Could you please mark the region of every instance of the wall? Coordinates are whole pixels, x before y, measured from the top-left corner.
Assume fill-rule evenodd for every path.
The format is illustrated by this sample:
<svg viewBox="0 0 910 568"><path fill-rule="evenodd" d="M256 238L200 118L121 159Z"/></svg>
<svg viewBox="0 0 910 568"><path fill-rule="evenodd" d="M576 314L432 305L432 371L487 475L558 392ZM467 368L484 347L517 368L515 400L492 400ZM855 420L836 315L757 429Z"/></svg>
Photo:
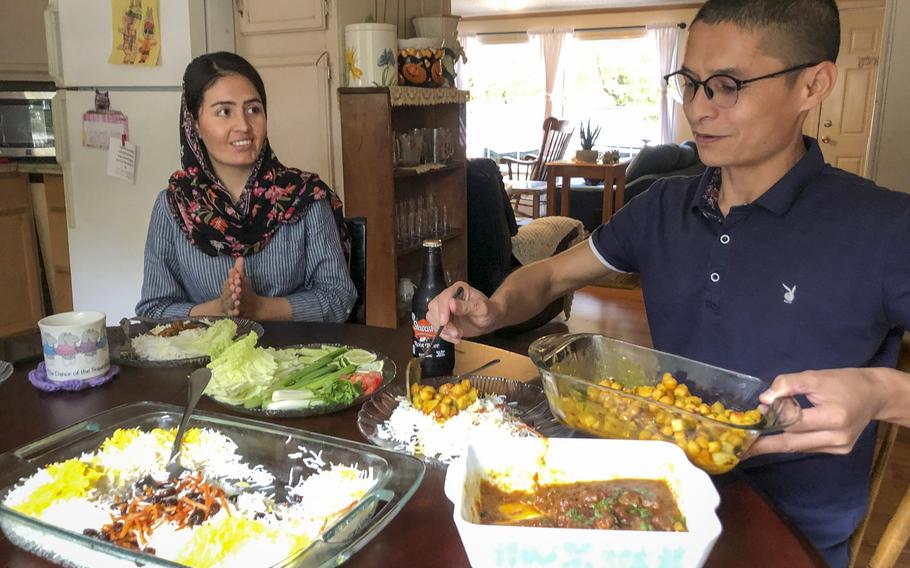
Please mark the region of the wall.
<svg viewBox="0 0 910 568"><path fill-rule="evenodd" d="M374 12L374 0L329 0L327 24L325 30L292 31L256 34L242 34L239 19L236 26L237 52L250 60L263 75L269 98L269 130L270 140L278 156L286 165L316 172L343 197L344 189L341 155L341 133L337 89L344 86L343 50L344 46L344 28L347 24L363 22ZM411 19L415 16L448 13L450 0L406 0L400 3L393 0L383 0L388 4L385 22L399 24L399 37L410 37L414 34ZM248 4L271 2L275 0L245 0ZM384 2L380 0L378 4L381 12Z"/></svg>
<svg viewBox="0 0 910 568"><path fill-rule="evenodd" d="M588 11L563 14L542 14L522 16L516 15L470 18L463 20L459 25L459 33L472 33L514 31L523 32L533 28L542 27L560 28L558 27L575 28L640 26L654 23L677 22L690 23L697 11L697 3L691 6L677 7L670 9L654 9L598 11ZM677 106L675 139L679 142L692 138L691 131L682 112L681 106ZM683 50L686 37L685 30L682 35Z"/></svg>
<svg viewBox="0 0 910 568"><path fill-rule="evenodd" d="M905 0L887 0L885 11L885 25L880 66L879 82L867 163L866 175L882 186L910 193L910 162L907 158L908 154L907 134L910 130L910 90L906 89L910 81L910 61L906 56L910 51L910 3Z"/></svg>
<svg viewBox="0 0 910 568"><path fill-rule="evenodd" d="M45 38L43 13L48 4L47 0L3 0L0 10L0 80L35 81L49 81L46 43Z"/></svg>

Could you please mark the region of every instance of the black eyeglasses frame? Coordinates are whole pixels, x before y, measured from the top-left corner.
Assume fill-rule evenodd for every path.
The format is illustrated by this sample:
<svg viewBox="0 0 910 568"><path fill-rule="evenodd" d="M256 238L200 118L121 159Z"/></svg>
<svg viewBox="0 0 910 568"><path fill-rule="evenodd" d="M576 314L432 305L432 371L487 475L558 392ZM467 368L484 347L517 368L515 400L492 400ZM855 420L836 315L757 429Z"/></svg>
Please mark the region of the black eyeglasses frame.
<svg viewBox="0 0 910 568"><path fill-rule="evenodd" d="M685 77L696 86L689 101L682 100L683 103L690 102L694 100L700 86L704 89L707 99L713 101L714 97L714 91L706 84L711 80L718 77L729 79L736 85L736 99L731 107L738 101L739 92L747 85L762 80L772 78L819 65L821 61L818 62L806 63L788 68L783 70L748 79L738 79L726 73L720 73L712 75L702 81L697 80L688 71L681 69L666 75L662 78L669 87L671 78L677 75L681 75ZM679 94L685 99L683 93Z"/></svg>

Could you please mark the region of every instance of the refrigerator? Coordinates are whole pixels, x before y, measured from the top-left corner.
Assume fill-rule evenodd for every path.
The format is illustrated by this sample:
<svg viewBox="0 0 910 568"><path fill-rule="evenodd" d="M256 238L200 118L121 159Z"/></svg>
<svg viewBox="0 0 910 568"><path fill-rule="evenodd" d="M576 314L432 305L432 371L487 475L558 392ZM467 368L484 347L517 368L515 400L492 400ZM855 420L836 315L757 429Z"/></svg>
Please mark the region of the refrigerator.
<svg viewBox="0 0 910 568"><path fill-rule="evenodd" d="M70 267L74 310L99 310L106 313L109 325L133 314L141 292L144 247L152 206L157 195L167 186L168 178L180 166L178 128L182 76L186 66L195 56L211 51L235 51L232 0L159 0L160 56L157 67L108 64L113 41L111 0L50 0L45 16L49 69L58 89L52 103L57 159L63 170L67 212ZM108 91L110 110L123 112L128 122L128 140L138 146L134 182L107 175L108 150L83 145L83 113L95 109L95 90Z"/></svg>

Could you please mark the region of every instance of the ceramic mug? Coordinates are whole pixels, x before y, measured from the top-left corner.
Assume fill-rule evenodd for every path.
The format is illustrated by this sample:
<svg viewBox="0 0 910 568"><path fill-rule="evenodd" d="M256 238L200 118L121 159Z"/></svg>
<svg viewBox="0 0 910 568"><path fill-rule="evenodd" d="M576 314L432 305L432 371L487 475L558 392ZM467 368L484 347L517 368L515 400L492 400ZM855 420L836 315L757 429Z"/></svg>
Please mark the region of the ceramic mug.
<svg viewBox="0 0 910 568"><path fill-rule="evenodd" d="M106 332L106 314L96 311L80 311L55 314L38 321L42 341L46 373L49 380L55 381L86 380L106 374L110 368L109 350Z"/></svg>

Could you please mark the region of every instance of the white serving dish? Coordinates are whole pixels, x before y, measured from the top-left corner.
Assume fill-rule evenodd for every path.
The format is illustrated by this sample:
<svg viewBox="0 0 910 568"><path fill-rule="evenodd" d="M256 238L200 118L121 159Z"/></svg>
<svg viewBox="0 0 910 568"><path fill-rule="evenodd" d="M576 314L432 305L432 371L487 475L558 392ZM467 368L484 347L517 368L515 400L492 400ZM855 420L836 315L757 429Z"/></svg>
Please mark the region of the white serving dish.
<svg viewBox="0 0 910 568"><path fill-rule="evenodd" d="M454 505L454 520L471 564L476 567L509 566L659 566L663 568L702 567L722 530L716 513L719 497L708 475L691 464L681 449L667 442L599 439L514 439L507 445L483 441L472 443L465 454L448 468L444 491ZM571 529L484 525L477 523L480 481L484 479L513 490L529 489L533 485L535 472L541 484L607 480L620 478L661 479L668 483L686 520L688 532L657 532L618 530Z"/></svg>

